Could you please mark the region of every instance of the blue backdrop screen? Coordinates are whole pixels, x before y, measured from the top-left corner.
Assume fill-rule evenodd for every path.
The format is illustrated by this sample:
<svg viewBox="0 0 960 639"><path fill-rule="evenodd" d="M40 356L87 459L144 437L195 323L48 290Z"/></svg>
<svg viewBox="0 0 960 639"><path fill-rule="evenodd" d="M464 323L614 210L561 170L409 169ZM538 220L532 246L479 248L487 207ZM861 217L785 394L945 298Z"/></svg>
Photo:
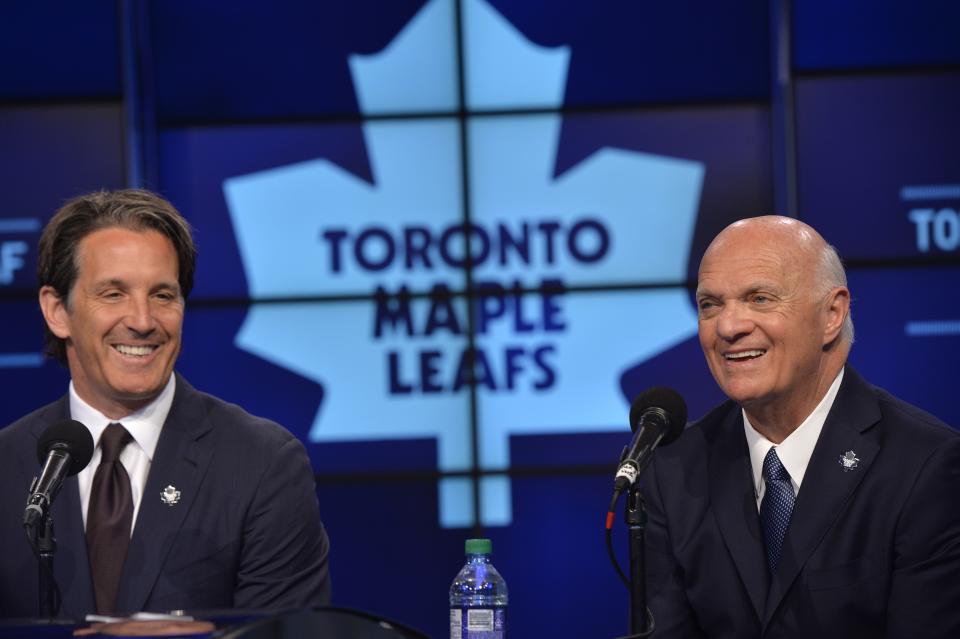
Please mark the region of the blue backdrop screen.
<svg viewBox="0 0 960 639"><path fill-rule="evenodd" d="M190 219L200 249L196 285L187 307L179 369L193 385L283 424L305 443L315 469L323 517L331 535L334 603L376 611L444 637L446 592L468 536L489 536L512 593L512 636L600 637L625 634L627 598L602 548L602 519L618 454L629 438L626 415L633 396L656 384L677 388L695 419L724 399L703 361L692 294L700 257L714 235L735 219L772 212L784 160L775 145L782 115L771 95L771 29L768 1L729 4L466 0L327 3L190 2L171 0L137 4L135 49L120 49L123 4L90 8L84 17L112 27L74 57L78 86L66 78L68 28L55 19L51 57L16 71L0 112L0 300L5 331L0 332L0 422L7 423L64 393L68 373L42 356L43 334L35 290L36 243L42 226L63 200L80 192L124 186L134 159L143 160L157 189ZM798 215L821 231L847 261L858 338L850 359L868 379L957 425L960 411L950 399L960 326L960 307L952 294L960 232L960 176L955 147L960 99L955 38L934 37L954 13L932 0L901 8L798 3L794 18ZM42 21L37 11L2 9L0 35L24 44L15 27ZM386 594L371 588L368 576L388 572L409 586ZM120 55L141 75L121 88ZM899 71L856 75L850 69L892 67ZM144 158L125 154L141 141ZM76 103L77 96L112 100Z"/></svg>
<svg viewBox="0 0 960 639"><path fill-rule="evenodd" d="M803 79L797 87L799 194L802 217L832 242L846 260L910 258L920 260L932 257L957 256L960 245L960 166L955 147L956 114L960 112L960 73ZM841 170L854 165L857 171Z"/></svg>
<svg viewBox="0 0 960 639"><path fill-rule="evenodd" d="M960 21L960 4L935 0L908 3L895 0L849 0L841 3L828 0L805 0L792 4L794 13L795 63L798 70L817 71L944 65L960 63L960 43L955 36L955 27Z"/></svg>

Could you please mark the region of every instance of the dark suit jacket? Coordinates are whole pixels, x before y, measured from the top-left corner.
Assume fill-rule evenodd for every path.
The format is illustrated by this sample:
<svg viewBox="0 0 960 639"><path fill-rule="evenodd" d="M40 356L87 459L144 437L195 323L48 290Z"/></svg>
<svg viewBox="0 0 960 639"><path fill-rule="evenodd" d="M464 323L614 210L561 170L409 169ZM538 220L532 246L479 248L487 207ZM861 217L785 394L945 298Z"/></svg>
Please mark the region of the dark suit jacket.
<svg viewBox="0 0 960 639"><path fill-rule="evenodd" d="M674 444L658 450L642 481L649 517L646 539L649 597L659 637L782 637L801 638L960 637L960 436L941 421L869 385L849 366L812 456L797 497L777 573L769 577L740 406L728 401L691 426ZM849 450L860 460L846 471L839 459Z"/></svg>
<svg viewBox="0 0 960 639"><path fill-rule="evenodd" d="M174 400L157 444L121 578L117 607L119 611L244 608L276 609L329 604L328 541L319 516L312 469L302 444L278 424L251 416L238 407L199 392L178 376ZM0 544L4 557L0 565L0 617L33 617L37 615L37 563L28 546L21 523L28 487L39 468L36 454L37 438L52 423L69 418L69 400L66 396L0 430ZM54 572L62 594L61 617L79 619L95 610L76 476L66 479L52 509L58 546ZM160 498L168 484L181 492L179 503L167 505Z"/></svg>

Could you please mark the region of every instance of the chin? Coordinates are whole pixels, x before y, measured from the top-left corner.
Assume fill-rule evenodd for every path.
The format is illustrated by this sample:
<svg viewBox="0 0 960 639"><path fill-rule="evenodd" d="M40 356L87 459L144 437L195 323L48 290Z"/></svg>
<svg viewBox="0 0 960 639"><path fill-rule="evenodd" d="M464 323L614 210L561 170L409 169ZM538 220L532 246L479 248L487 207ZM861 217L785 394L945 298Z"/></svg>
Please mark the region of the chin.
<svg viewBox="0 0 960 639"><path fill-rule="evenodd" d="M761 399L763 395L757 389L735 384L721 386L725 394L732 400L743 406L747 406Z"/></svg>
<svg viewBox="0 0 960 639"><path fill-rule="evenodd" d="M114 396L125 401L141 401L151 399L159 394L163 389L166 384L158 382L152 381L148 383L140 383L135 385L117 386L113 387Z"/></svg>

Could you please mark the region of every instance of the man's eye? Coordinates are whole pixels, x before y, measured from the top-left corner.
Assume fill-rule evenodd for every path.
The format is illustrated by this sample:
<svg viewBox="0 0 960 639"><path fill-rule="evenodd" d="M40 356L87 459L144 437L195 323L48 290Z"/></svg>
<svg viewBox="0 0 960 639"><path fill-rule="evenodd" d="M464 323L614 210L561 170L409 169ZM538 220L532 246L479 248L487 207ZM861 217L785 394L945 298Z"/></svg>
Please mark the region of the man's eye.
<svg viewBox="0 0 960 639"><path fill-rule="evenodd" d="M768 297L764 295L755 295L753 298L753 302L756 303L761 304L765 303L769 301Z"/></svg>

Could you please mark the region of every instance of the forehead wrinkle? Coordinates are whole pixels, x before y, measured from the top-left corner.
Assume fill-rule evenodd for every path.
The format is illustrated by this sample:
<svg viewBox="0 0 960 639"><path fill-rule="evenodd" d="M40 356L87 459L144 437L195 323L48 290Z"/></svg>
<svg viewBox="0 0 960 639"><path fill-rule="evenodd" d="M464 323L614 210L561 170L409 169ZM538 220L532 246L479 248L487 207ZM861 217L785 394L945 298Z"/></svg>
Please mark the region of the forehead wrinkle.
<svg viewBox="0 0 960 639"><path fill-rule="evenodd" d="M724 281L728 280L732 270L735 274L742 273L756 273L754 280L771 283L783 279L797 269L789 267L789 263L797 262L796 260L784 259L784 255L776 251L765 248L760 248L752 252L727 250L723 253L708 253L702 260L698 277L700 281L713 277Z"/></svg>
<svg viewBox="0 0 960 639"><path fill-rule="evenodd" d="M763 291L768 291L772 293L778 293L783 291L783 283L774 280L762 279L756 279L748 282L738 287L733 293L733 297L740 297L751 293ZM715 293L711 291L709 287L698 287L697 294L709 295L719 297L724 297L723 293Z"/></svg>

